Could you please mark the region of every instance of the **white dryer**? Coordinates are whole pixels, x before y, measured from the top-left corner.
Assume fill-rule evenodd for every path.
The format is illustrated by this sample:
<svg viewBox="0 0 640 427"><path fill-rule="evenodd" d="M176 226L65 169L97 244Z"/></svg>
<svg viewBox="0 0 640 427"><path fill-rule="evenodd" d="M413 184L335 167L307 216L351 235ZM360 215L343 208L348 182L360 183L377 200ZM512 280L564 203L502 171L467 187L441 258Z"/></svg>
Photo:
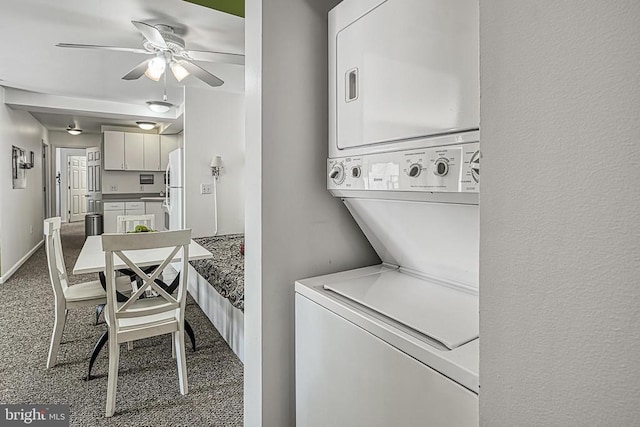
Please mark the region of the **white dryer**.
<svg viewBox="0 0 640 427"><path fill-rule="evenodd" d="M478 424L478 323L479 177L478 4L471 0L345 0L329 13L330 138L326 185L333 195L341 198L383 261L380 265L296 281L296 418L298 426L472 426Z"/></svg>

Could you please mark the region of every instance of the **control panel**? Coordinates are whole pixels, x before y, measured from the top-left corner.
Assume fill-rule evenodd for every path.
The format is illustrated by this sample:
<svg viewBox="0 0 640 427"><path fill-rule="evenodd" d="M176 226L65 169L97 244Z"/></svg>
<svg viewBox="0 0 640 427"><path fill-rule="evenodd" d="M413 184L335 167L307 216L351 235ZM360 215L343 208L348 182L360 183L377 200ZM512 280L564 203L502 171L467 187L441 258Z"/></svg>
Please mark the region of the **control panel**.
<svg viewBox="0 0 640 427"><path fill-rule="evenodd" d="M479 142L394 152L328 159L327 189L355 190L394 191L451 192L478 193L479 189L480 157Z"/></svg>

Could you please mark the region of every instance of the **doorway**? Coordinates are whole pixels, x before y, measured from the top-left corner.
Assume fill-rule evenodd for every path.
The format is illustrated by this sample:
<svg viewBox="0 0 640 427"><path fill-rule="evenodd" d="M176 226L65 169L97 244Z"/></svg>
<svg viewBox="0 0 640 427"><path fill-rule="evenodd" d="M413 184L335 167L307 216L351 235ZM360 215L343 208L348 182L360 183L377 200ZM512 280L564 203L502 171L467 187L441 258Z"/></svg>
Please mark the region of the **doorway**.
<svg viewBox="0 0 640 427"><path fill-rule="evenodd" d="M87 212L86 207L87 185L87 171L86 156L68 156L68 213L69 215L68 222L83 221Z"/></svg>
<svg viewBox="0 0 640 427"><path fill-rule="evenodd" d="M55 213L56 211L64 222L82 221L87 211L86 203L87 185L87 173L86 152L84 148L64 148L56 147L56 176L58 183L56 187L56 200Z"/></svg>

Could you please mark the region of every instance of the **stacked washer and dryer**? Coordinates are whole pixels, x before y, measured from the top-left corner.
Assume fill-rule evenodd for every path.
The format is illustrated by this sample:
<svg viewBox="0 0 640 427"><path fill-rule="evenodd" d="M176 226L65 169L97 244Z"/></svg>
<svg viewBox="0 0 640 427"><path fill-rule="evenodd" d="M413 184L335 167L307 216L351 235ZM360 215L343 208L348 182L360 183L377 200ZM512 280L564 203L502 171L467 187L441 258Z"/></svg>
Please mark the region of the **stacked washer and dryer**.
<svg viewBox="0 0 640 427"><path fill-rule="evenodd" d="M383 262L379 265L296 281L296 417L298 426L470 426L478 424L478 374L479 142L478 2L474 0L345 0L329 12L329 158L327 162L327 187L334 196L341 198Z"/></svg>

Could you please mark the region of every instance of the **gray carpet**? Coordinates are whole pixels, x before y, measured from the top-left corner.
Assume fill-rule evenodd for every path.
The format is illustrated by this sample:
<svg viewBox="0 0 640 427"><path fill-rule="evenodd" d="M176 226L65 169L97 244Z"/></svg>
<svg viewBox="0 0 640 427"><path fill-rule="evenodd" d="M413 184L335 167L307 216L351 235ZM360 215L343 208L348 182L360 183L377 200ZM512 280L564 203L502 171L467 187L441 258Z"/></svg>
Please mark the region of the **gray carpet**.
<svg viewBox="0 0 640 427"><path fill-rule="evenodd" d="M104 323L94 326L95 310L91 308L70 310L56 367L47 370L46 361L53 322L53 294L48 276L45 251L41 247L0 290L0 403L70 404L71 425L96 426L106 425L119 426L240 426L243 422L243 366L194 301L189 299L185 316L194 329L198 347L196 353L186 346L189 392L186 396L180 395L175 360L171 358L170 335L136 341L133 350L128 351L124 345L121 350L115 415L110 420L104 417L107 383L108 353L106 345L94 365L93 373L97 378L87 382L85 378L90 353L96 341L106 328ZM63 225L62 236L66 267L72 283L95 279L95 275L71 276L75 260L84 241L83 223Z"/></svg>

